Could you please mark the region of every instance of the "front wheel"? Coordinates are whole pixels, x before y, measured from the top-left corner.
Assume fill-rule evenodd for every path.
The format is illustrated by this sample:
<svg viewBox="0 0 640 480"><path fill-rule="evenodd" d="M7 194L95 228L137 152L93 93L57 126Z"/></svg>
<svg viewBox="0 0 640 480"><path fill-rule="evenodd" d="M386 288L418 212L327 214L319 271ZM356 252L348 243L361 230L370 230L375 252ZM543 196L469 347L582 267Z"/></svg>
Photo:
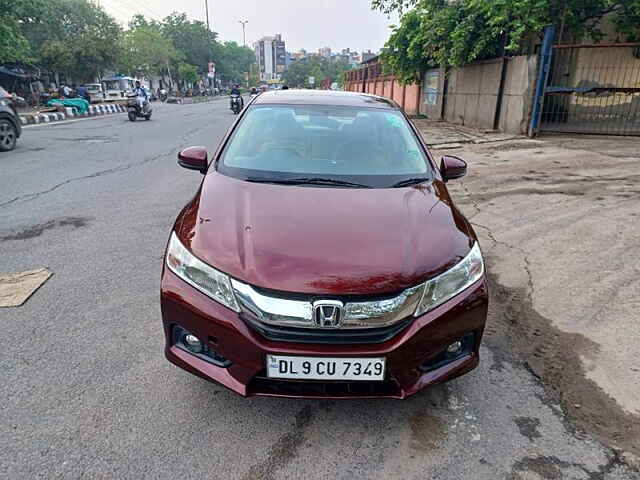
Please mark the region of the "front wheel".
<svg viewBox="0 0 640 480"><path fill-rule="evenodd" d="M136 120L136 113L132 111L129 111L128 114L128 118L131 122L135 122Z"/></svg>
<svg viewBox="0 0 640 480"><path fill-rule="evenodd" d="M17 138L17 129L10 120L4 119L0 119L0 151L9 151L14 149L16 144Z"/></svg>

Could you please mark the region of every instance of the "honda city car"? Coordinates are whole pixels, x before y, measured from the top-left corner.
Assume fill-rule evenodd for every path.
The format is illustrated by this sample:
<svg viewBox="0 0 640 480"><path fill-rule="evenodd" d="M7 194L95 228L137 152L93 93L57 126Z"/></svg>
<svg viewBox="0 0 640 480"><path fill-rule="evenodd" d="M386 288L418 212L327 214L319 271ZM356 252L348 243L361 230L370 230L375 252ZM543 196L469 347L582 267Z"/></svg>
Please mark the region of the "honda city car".
<svg viewBox="0 0 640 480"><path fill-rule="evenodd" d="M365 397L405 398L430 385L453 379L475 368L487 315L488 287L479 243L470 223L453 204L445 182L466 175L466 162L447 155L437 162L410 121L394 102L377 96L346 92L287 90L264 93L249 102L210 160L204 147L189 147L178 154L178 164L204 174L199 190L178 216L168 241L161 281L161 306L168 361L192 373L220 384L241 395L338 398Z"/></svg>

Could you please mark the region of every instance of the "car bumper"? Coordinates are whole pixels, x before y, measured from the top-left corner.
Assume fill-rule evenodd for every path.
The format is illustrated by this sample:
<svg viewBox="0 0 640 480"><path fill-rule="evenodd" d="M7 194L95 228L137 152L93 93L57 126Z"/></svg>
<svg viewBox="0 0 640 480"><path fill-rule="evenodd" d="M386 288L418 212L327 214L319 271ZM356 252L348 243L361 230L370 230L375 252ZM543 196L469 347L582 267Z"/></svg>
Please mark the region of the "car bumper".
<svg viewBox="0 0 640 480"><path fill-rule="evenodd" d="M222 306L188 285L166 268L161 281L161 307L166 341L165 354L168 360L180 367L207 380L219 383L243 396L271 396L333 398L372 397L405 398L427 386L447 381L468 372L476 367L479 361L479 347L487 316L488 292L486 278L482 279L463 292L439 307L415 319L392 338L381 343L353 344L317 344L270 341L254 330L236 313ZM319 356L386 357L386 379L378 382L361 381L355 382L276 380L267 378L265 372L267 354ZM174 344L172 330L174 325L179 325L207 342L210 348L229 361L229 366L218 366L194 355ZM443 353L447 346L462 338L470 339L469 350L461 356L443 360Z"/></svg>

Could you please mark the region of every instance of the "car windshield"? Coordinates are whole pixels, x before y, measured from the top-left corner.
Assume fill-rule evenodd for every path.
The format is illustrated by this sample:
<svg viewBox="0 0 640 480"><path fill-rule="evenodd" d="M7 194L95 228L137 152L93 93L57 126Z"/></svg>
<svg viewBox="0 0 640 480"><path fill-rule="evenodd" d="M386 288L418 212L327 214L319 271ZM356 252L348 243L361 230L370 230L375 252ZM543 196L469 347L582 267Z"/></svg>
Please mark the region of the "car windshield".
<svg viewBox="0 0 640 480"><path fill-rule="evenodd" d="M342 183L346 186L389 187L408 179L429 180L431 176L430 166L418 141L403 115L397 111L386 109L326 106L254 105L248 110L224 151L218 166L220 173L247 180L285 183L303 179L336 184Z"/></svg>

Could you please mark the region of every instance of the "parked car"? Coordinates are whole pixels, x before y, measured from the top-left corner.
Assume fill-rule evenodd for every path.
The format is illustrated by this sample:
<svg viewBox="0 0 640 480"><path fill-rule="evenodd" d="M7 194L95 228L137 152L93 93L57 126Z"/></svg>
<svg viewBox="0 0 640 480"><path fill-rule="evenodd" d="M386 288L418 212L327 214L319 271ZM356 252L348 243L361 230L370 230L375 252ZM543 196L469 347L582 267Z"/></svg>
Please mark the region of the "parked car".
<svg viewBox="0 0 640 480"><path fill-rule="evenodd" d="M21 122L12 97L7 91L0 87L0 151L9 151L14 149L18 138L20 137L22 130Z"/></svg>
<svg viewBox="0 0 640 480"><path fill-rule="evenodd" d="M445 182L466 175L466 163L457 157L443 156L439 165L396 103L377 96L341 92L288 90L263 93L250 102L210 163L204 147L189 147L178 154L179 165L205 174L199 190L177 218L167 246L161 282L161 306L168 360L191 373L221 384L243 396L342 397L408 397L427 386L460 376L479 365L479 348L487 316L488 288L479 243L470 223L455 206Z"/></svg>
<svg viewBox="0 0 640 480"><path fill-rule="evenodd" d="M105 93L103 89L102 84L98 83L93 84L89 84L83 85L86 89L90 99L90 103L100 103L105 101Z"/></svg>

